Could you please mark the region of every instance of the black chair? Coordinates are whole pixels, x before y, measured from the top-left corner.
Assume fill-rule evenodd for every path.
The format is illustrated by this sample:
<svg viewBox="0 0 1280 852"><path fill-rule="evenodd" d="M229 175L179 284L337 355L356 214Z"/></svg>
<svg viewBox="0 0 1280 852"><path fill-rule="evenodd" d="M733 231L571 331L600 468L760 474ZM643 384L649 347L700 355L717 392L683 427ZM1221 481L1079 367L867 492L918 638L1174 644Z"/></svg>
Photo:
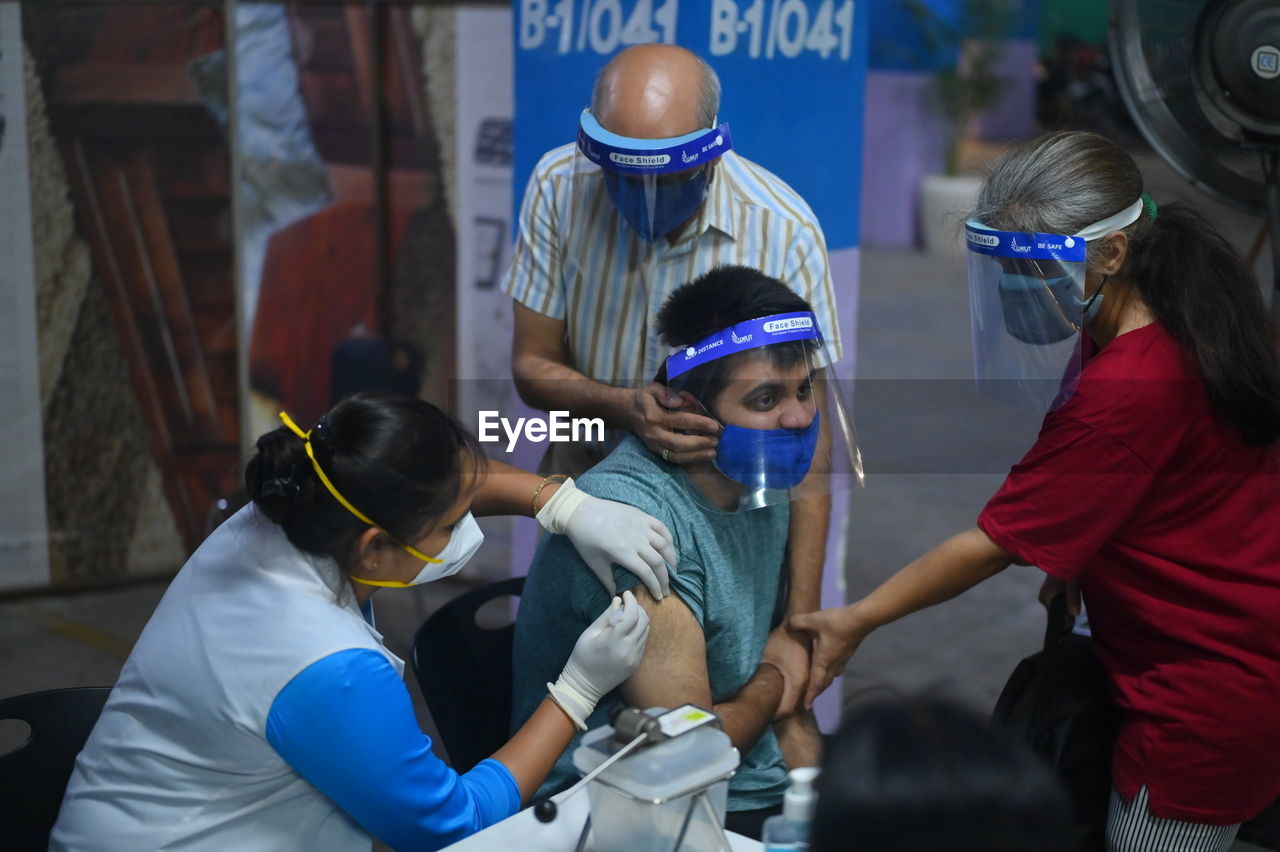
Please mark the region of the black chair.
<svg viewBox="0 0 1280 852"><path fill-rule="evenodd" d="M3 847L13 850L45 850L76 760L98 718L111 691L111 687L81 687L23 694L0 700L0 720L15 719L28 723L31 730L26 742L16 749L0 756L0 798L6 814Z"/></svg>
<svg viewBox="0 0 1280 852"><path fill-rule="evenodd" d="M512 704L512 667L514 622L498 629L487 629L476 623L476 612L489 601L506 596L520 596L525 578L517 576L456 597L426 619L414 636L411 661L421 690L454 769L463 773L508 742Z"/></svg>

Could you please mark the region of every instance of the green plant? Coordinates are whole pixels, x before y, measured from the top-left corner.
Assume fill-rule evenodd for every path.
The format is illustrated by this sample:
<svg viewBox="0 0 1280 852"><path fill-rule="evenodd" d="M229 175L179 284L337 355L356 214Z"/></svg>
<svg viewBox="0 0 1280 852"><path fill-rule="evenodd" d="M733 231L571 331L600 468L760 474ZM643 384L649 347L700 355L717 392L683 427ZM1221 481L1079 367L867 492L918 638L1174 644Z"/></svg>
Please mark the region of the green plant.
<svg viewBox="0 0 1280 852"><path fill-rule="evenodd" d="M1007 82L995 72L1004 52L1003 40L1020 14L1021 4L1018 0L958 0L956 20L949 19L924 0L902 0L903 6L919 27L927 53L926 61L932 64L939 55L956 56L955 63L942 66L935 71L931 97L943 120L947 135L945 169L948 175L957 174L960 144L972 117L995 103L1004 89Z"/></svg>

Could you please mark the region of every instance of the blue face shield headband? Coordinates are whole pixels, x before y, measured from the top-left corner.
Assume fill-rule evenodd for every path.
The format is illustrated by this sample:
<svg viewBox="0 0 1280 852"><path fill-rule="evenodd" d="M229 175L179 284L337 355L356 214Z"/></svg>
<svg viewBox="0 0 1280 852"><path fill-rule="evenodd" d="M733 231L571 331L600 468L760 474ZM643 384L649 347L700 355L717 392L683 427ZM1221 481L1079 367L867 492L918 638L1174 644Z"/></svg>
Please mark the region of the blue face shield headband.
<svg viewBox="0 0 1280 852"><path fill-rule="evenodd" d="M1080 334L1099 314L1105 303L1105 278L1090 289L1086 283L1088 245L1132 224L1142 212L1145 203L1140 199L1119 212L1070 235L996 230L970 219L965 228L967 246L974 369L979 390L994 401L1039 413L1055 409L1072 396L1081 365Z"/></svg>
<svg viewBox="0 0 1280 852"><path fill-rule="evenodd" d="M965 225L969 252L997 259L1003 271L995 285L1003 311L1005 330L1019 341L1035 345L1048 345L1062 341L1077 333L1098 314L1102 306L1102 285L1089 297L1084 296L1084 265L1089 241L1102 238L1133 223L1143 211L1144 199L1140 199L1116 214L1093 224L1070 236L1049 234L995 231L972 219ZM971 263L971 279L981 276L981 266L976 274Z"/></svg>
<svg viewBox="0 0 1280 852"><path fill-rule="evenodd" d="M660 139L639 139L621 136L604 129L589 111L582 111L578 136L578 148L588 159L602 170L606 192L621 216L642 239L652 242L674 230L697 213L705 198L709 177L707 165L733 147L728 123L679 136Z"/></svg>
<svg viewBox="0 0 1280 852"><path fill-rule="evenodd" d="M819 434L819 418L816 412L811 422L802 429L755 429L725 424L717 446L715 465L725 476L752 489L786 490L798 485L805 477L810 469ZM741 323L722 330L671 354L666 361L668 383L677 382L679 377L696 367L727 356L770 345L811 340L821 344L822 337L814 315L809 312L795 312L769 316Z"/></svg>

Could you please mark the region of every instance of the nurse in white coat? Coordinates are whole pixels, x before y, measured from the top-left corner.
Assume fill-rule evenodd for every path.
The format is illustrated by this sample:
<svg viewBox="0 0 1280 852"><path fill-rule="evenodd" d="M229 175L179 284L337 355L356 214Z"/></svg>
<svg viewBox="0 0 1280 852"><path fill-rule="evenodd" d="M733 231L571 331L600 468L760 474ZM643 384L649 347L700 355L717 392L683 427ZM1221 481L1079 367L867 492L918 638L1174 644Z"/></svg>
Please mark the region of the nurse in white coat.
<svg viewBox="0 0 1280 852"><path fill-rule="evenodd" d="M483 539L472 514L532 514L598 560L634 565L659 592L666 583L664 559L674 565L669 532L647 515L485 459L473 438L455 421L427 402L407 397L361 394L343 401L305 433L291 422L261 438L245 475L251 503L216 530L178 573L131 654L71 777L50 846L56 850L369 850L374 835L401 851L440 848L515 813L537 788L600 697L631 675L642 658L648 619L628 592L583 633L559 679L530 721L490 758L460 776L434 756L415 719L400 660L387 649L373 623L370 597L378 587L404 587L453 574L474 554Z"/></svg>

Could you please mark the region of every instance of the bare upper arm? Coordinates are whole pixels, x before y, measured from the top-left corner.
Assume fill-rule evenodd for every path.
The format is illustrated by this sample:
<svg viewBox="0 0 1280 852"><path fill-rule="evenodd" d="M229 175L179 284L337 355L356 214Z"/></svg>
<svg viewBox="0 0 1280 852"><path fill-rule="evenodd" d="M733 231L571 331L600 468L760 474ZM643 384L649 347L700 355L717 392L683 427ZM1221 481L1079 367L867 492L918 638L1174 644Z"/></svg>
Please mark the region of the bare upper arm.
<svg viewBox="0 0 1280 852"><path fill-rule="evenodd" d="M514 302L513 364L522 356L532 356L544 358L567 365L569 361L569 355L565 339L566 325L565 320L553 318L540 313L518 302Z"/></svg>
<svg viewBox="0 0 1280 852"><path fill-rule="evenodd" d="M621 687L623 695L629 705L639 707L663 706L673 708L685 703L692 703L710 709L712 702L706 658L705 638L702 628L688 606L675 594L669 595L660 602L654 600L641 585L632 590L637 600L649 615L650 629L646 648L639 669Z"/></svg>

